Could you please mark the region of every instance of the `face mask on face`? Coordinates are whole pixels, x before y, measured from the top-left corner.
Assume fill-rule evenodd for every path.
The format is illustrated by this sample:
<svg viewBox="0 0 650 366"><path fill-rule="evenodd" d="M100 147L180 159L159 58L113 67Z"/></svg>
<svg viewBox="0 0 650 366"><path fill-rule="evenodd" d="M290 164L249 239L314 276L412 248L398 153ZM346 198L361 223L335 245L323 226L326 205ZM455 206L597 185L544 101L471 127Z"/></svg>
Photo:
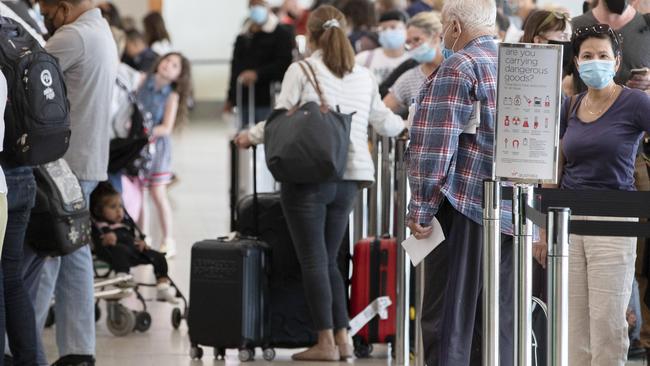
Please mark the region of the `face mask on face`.
<svg viewBox="0 0 650 366"><path fill-rule="evenodd" d="M44 17L44 24L49 34L52 35L57 31L59 27L54 26L54 20L58 14L60 8L57 8L52 17Z"/></svg>
<svg viewBox="0 0 650 366"><path fill-rule="evenodd" d="M406 31L403 29L390 29L379 32L379 41L380 45L384 48L393 50L402 48L406 41Z"/></svg>
<svg viewBox="0 0 650 366"><path fill-rule="evenodd" d="M250 8L250 14L249 16L252 22L258 25L262 25L267 21L268 15L268 9L264 6L259 5L255 5Z"/></svg>
<svg viewBox="0 0 650 366"><path fill-rule="evenodd" d="M623 14L623 13L626 9L628 4L628 0L604 0L607 7L612 13L619 14Z"/></svg>
<svg viewBox="0 0 650 366"><path fill-rule="evenodd" d="M550 40L549 39L548 44L561 45L563 48L563 70L568 71L573 59L573 55L572 46L571 42L567 41L558 41Z"/></svg>
<svg viewBox="0 0 650 366"><path fill-rule="evenodd" d="M431 47L430 44L426 42L409 52L409 56L413 59L419 63L428 63L432 62L435 58L437 54L436 49Z"/></svg>
<svg viewBox="0 0 650 366"><path fill-rule="evenodd" d="M599 90L603 89L611 83L615 75L615 61L599 60L593 60L589 61L584 61L579 64L578 69L580 77L587 86Z"/></svg>
<svg viewBox="0 0 650 366"><path fill-rule="evenodd" d="M445 38L447 33L453 24L452 24L443 35L443 43L442 54L444 59L448 59L450 57L455 53L454 49L462 33L462 30L460 34L459 33L459 38L456 39L453 44L451 48L447 48L445 42L444 44L444 40Z"/></svg>

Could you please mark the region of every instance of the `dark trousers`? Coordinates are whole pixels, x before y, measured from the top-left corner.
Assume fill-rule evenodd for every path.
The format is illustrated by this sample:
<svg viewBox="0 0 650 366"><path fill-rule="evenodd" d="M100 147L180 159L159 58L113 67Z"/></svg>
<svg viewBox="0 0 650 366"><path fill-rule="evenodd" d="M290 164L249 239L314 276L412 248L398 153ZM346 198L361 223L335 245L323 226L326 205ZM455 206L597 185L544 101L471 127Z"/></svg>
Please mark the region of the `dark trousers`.
<svg viewBox="0 0 650 366"><path fill-rule="evenodd" d="M37 352L36 343L36 332L34 308L25 286L23 278L24 265L23 258L23 251L25 234L31 211L35 201L36 185L31 167L5 170L8 189L8 219L1 259L3 280L4 308L0 313L6 318L6 329L14 365L35 365ZM4 337L2 337L1 344L0 349L4 350Z"/></svg>
<svg viewBox="0 0 650 366"><path fill-rule="evenodd" d="M282 184L281 191L282 206L301 267L304 289L316 331L347 328L349 323L344 283L337 262L337 257L346 229L349 217L358 189L357 182L344 182L317 184Z"/></svg>
<svg viewBox="0 0 650 366"><path fill-rule="evenodd" d="M454 366L481 365L482 327L482 297L483 283L482 279L483 227L455 210L449 203L445 202L436 216L440 222L447 239L427 257L425 263L426 281L422 315L422 330L426 362L428 366ZM501 366L513 366L513 318L512 237L502 235L500 285L500 352Z"/></svg>
<svg viewBox="0 0 650 366"><path fill-rule="evenodd" d="M139 252L135 246L118 243L116 246L98 246L96 252L97 256L101 259L109 263L112 269L119 273L129 273L131 267L139 265L152 264L154 268L154 272L157 279L168 277L168 265L165 256L160 252L153 250L146 250Z"/></svg>

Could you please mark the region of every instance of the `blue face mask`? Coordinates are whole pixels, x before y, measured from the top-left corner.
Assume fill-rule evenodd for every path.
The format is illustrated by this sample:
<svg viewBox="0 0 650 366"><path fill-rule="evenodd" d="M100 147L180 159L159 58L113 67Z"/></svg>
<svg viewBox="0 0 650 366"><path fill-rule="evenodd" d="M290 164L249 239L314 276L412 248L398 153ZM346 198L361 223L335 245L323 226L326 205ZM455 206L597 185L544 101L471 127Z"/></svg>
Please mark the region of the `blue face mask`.
<svg viewBox="0 0 650 366"><path fill-rule="evenodd" d="M384 48L393 50L398 49L403 47L406 41L406 33L404 29L390 29L379 32L379 41L380 45Z"/></svg>
<svg viewBox="0 0 650 366"><path fill-rule="evenodd" d="M423 44L414 49L409 52L409 56L413 59L419 63L428 63L432 62L435 58L437 54L436 49L431 47L429 43L423 43Z"/></svg>
<svg viewBox="0 0 650 366"><path fill-rule="evenodd" d="M442 53L443 57L445 60L451 57L455 52L454 50L453 50L460 37L460 34L459 36L454 43L451 48L447 48L444 42L444 38L445 38L447 31L448 33L449 28L448 28L443 35L443 42Z"/></svg>
<svg viewBox="0 0 650 366"><path fill-rule="evenodd" d="M255 5L250 8L250 13L249 17L251 21L258 25L262 25L267 21L268 15L268 10L265 6Z"/></svg>
<svg viewBox="0 0 650 366"><path fill-rule="evenodd" d="M599 60L593 60L589 61L584 61L579 64L578 69L580 77L587 86L598 90L603 89L611 83L616 73L615 66L616 65L615 61Z"/></svg>

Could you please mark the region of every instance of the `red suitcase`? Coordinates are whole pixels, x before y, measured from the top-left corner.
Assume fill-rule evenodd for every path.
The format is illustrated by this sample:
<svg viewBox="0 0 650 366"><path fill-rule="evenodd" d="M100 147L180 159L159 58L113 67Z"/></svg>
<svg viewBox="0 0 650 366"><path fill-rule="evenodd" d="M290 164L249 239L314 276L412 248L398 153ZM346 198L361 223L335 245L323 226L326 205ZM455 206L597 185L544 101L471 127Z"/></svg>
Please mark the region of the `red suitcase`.
<svg viewBox="0 0 650 366"><path fill-rule="evenodd" d="M354 248L352 282L351 286L350 313L352 318L365 309L373 301L379 297L388 296L393 304L388 309L388 319L383 320L378 317L374 318L354 336L356 356L361 358L368 357L372 349L371 344L376 343L393 343L396 335L396 289L397 243L395 238L383 237L378 240L374 238L364 239L357 243Z"/></svg>

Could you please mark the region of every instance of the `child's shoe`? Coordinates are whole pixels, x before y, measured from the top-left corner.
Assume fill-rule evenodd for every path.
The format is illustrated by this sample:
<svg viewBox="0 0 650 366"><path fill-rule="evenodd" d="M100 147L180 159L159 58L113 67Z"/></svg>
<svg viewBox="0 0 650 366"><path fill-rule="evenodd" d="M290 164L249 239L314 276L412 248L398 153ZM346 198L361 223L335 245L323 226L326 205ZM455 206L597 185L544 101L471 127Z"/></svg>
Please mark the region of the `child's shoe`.
<svg viewBox="0 0 650 366"><path fill-rule="evenodd" d="M175 257L177 253L176 248L176 243L174 239L170 238L165 238L162 243L160 248L160 252L165 253L166 258L170 259L171 258Z"/></svg>
<svg viewBox="0 0 650 366"><path fill-rule="evenodd" d="M168 302L172 304L177 304L178 300L174 294L172 294L172 290L170 284L168 283L160 283L156 285L157 293L157 301L161 301Z"/></svg>

